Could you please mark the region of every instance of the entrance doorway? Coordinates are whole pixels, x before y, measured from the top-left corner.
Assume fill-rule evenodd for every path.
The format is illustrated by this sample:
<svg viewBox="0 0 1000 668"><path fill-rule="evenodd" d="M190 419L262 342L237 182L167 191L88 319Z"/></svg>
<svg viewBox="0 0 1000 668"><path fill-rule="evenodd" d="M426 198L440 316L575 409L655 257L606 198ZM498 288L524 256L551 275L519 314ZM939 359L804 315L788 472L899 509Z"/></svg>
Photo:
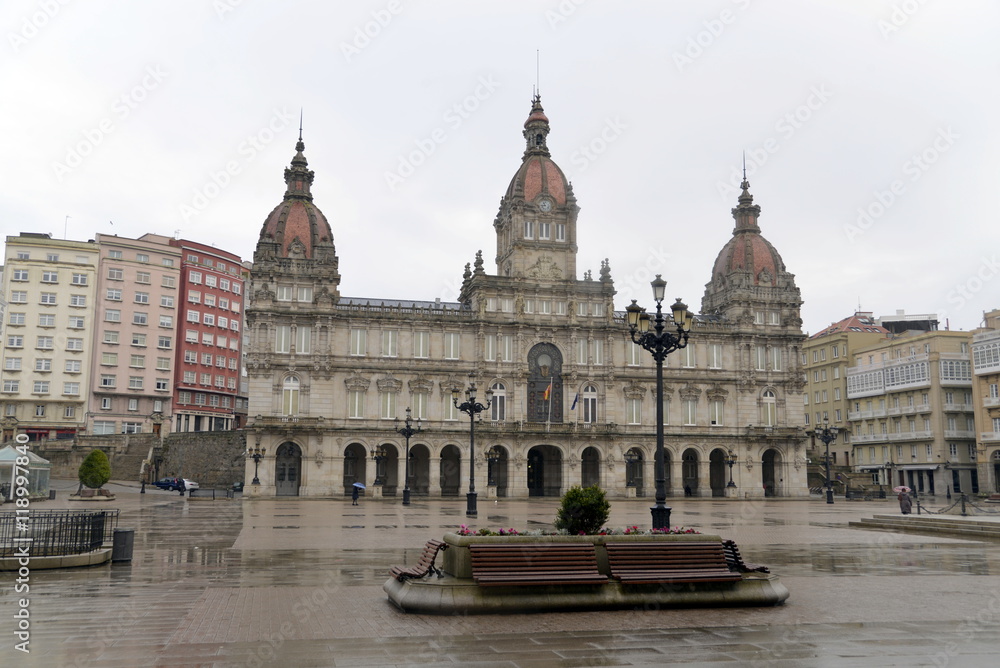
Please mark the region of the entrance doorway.
<svg viewBox="0 0 1000 668"><path fill-rule="evenodd" d="M725 496L726 478L726 471L725 456L722 450L716 449L710 453L710 484L713 497L721 497Z"/></svg>
<svg viewBox="0 0 1000 668"><path fill-rule="evenodd" d="M600 474L600 454L597 448L591 446L584 449L582 454L581 469L581 486L585 487L601 485Z"/></svg>
<svg viewBox="0 0 1000 668"><path fill-rule="evenodd" d="M762 481L765 497L771 497L778 496L780 491L780 485L782 480L776 475L780 458L779 454L774 449L767 449L762 456Z"/></svg>
<svg viewBox="0 0 1000 668"><path fill-rule="evenodd" d="M278 447L275 457L275 474L276 496L298 496L299 491L301 468L301 450L297 444L288 442Z"/></svg>
<svg viewBox="0 0 1000 668"><path fill-rule="evenodd" d="M441 452L440 465L440 474L441 496L458 496L460 491L461 475L461 455L457 446L450 444L444 447Z"/></svg>
<svg viewBox="0 0 1000 668"><path fill-rule="evenodd" d="M562 484L562 455L558 449L550 445L540 445L530 449L528 453L528 463L527 480L529 496L560 496Z"/></svg>
<svg viewBox="0 0 1000 668"><path fill-rule="evenodd" d="M697 451L689 448L685 450L682 456L682 476L685 496L698 496L698 472L699 464Z"/></svg>
<svg viewBox="0 0 1000 668"><path fill-rule="evenodd" d="M358 482L364 484L366 476L367 456L367 450L360 444L356 443L352 443L345 448L344 461L344 474L343 478L344 494L348 495L352 494L354 482Z"/></svg>

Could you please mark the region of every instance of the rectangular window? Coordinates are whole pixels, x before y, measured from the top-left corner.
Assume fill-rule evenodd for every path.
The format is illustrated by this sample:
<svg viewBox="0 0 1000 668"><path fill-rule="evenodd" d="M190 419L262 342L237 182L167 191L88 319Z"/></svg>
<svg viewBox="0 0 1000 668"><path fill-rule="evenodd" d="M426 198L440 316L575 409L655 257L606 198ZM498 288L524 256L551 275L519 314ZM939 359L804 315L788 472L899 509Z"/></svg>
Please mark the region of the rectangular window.
<svg viewBox="0 0 1000 668"><path fill-rule="evenodd" d="M136 261L139 262L144 263L148 263L149 261L149 255L144 253L137 253L136 257Z"/></svg>
<svg viewBox="0 0 1000 668"><path fill-rule="evenodd" d="M350 355L355 356L365 356L367 351L367 333L365 329L350 329Z"/></svg>
<svg viewBox="0 0 1000 668"><path fill-rule="evenodd" d="M146 325L148 321L148 314L143 312L133 312L133 318L132 322L136 325Z"/></svg>
<svg viewBox="0 0 1000 668"><path fill-rule="evenodd" d="M82 351L84 338L74 338L70 337L72 338L67 338L66 350L71 351Z"/></svg>
<svg viewBox="0 0 1000 668"><path fill-rule="evenodd" d="M117 365L118 361L117 353L102 353L101 364L104 365L110 365L112 366Z"/></svg>
<svg viewBox="0 0 1000 668"><path fill-rule="evenodd" d="M40 296L40 303L47 305L53 305L57 304L56 293L51 293L43 292Z"/></svg>
<svg viewBox="0 0 1000 668"><path fill-rule="evenodd" d="M681 364L683 368L696 368L696 362L695 347L691 344L680 350L681 354Z"/></svg>
<svg viewBox="0 0 1000 668"><path fill-rule="evenodd" d="M140 390L143 389L143 378L141 377L131 376L129 379L129 389L136 389Z"/></svg>
<svg viewBox="0 0 1000 668"><path fill-rule="evenodd" d="M200 312L198 311L188 309L186 313L186 321L194 323L200 323Z"/></svg>
<svg viewBox="0 0 1000 668"><path fill-rule="evenodd" d="M17 371L22 369L22 358L16 357L10 357L5 359L4 364L4 369L9 370Z"/></svg>
<svg viewBox="0 0 1000 668"><path fill-rule="evenodd" d="M145 368L145 355L131 355L130 357L129 366L135 368Z"/></svg>
<svg viewBox="0 0 1000 668"><path fill-rule="evenodd" d="M757 345L755 348L755 370L766 370L766 346Z"/></svg>
<svg viewBox="0 0 1000 668"><path fill-rule="evenodd" d="M215 325L215 315L207 313L203 315L203 324L211 326Z"/></svg>
<svg viewBox="0 0 1000 668"><path fill-rule="evenodd" d="M398 357L398 330L384 330L382 333L382 346L381 353L383 357Z"/></svg>
<svg viewBox="0 0 1000 668"><path fill-rule="evenodd" d="M151 274L148 272L137 272L135 282L139 284L151 284Z"/></svg>
<svg viewBox="0 0 1000 668"><path fill-rule="evenodd" d="M45 350L49 350L53 349L54 345L54 338L47 336L38 336L36 340L36 348Z"/></svg>
<svg viewBox="0 0 1000 668"><path fill-rule="evenodd" d="M724 424L723 415L724 402L721 400L711 400L709 403L709 412L710 424L714 426L720 426Z"/></svg>
<svg viewBox="0 0 1000 668"><path fill-rule="evenodd" d="M27 303L27 291L12 291L10 301L12 303Z"/></svg>
<svg viewBox="0 0 1000 668"><path fill-rule="evenodd" d="M396 416L396 392L382 392L380 395L380 419L394 419Z"/></svg>
<svg viewBox="0 0 1000 668"><path fill-rule="evenodd" d="M496 346L497 340L495 336L491 335L484 336L484 360L492 362L496 360Z"/></svg>
<svg viewBox="0 0 1000 668"><path fill-rule="evenodd" d="M55 326L55 314L40 314L39 317L39 327L51 327Z"/></svg>
<svg viewBox="0 0 1000 668"><path fill-rule="evenodd" d="M429 348L430 336L428 331L417 331L413 333L413 358L429 358Z"/></svg>
<svg viewBox="0 0 1000 668"><path fill-rule="evenodd" d="M95 421L93 424L92 435L110 435L115 433L115 422L111 421Z"/></svg>
<svg viewBox="0 0 1000 668"><path fill-rule="evenodd" d="M781 350L772 347L771 354L771 367L773 371L783 371L782 356ZM822 369L824 377L826 374L826 370ZM826 380L825 376L823 380Z"/></svg>
<svg viewBox="0 0 1000 668"><path fill-rule="evenodd" d="M42 283L58 283L58 273L53 271L42 271Z"/></svg>
<svg viewBox="0 0 1000 668"><path fill-rule="evenodd" d="M460 349L460 333L446 332L444 335L444 359L459 359Z"/></svg>
<svg viewBox="0 0 1000 668"><path fill-rule="evenodd" d="M280 285L275 288L277 301L291 301L292 299L293 290L292 286L284 285Z"/></svg>
<svg viewBox="0 0 1000 668"><path fill-rule="evenodd" d="M28 270L24 269L13 269L11 276L11 280L19 282L25 282L29 280L29 275Z"/></svg>
<svg viewBox="0 0 1000 668"><path fill-rule="evenodd" d="M173 325L173 316L161 315L159 318L159 327L172 329Z"/></svg>
<svg viewBox="0 0 1000 668"><path fill-rule="evenodd" d="M172 288L176 287L176 277L169 275L162 276L161 287ZM164 260L165 264L168 260Z"/></svg>
<svg viewBox="0 0 1000 668"><path fill-rule="evenodd" d="M138 411L138 403L139 405L138 399L132 398L128 400L127 409L130 411Z"/></svg>
<svg viewBox="0 0 1000 668"><path fill-rule="evenodd" d="M684 425L695 425L697 416L697 399L684 399L682 403Z"/></svg>
<svg viewBox="0 0 1000 668"><path fill-rule="evenodd" d="M296 354L311 354L311 326L298 326L296 332Z"/></svg>
<svg viewBox="0 0 1000 668"><path fill-rule="evenodd" d="M566 225L562 223L557 223L555 226L555 240L558 242L566 242Z"/></svg>
<svg viewBox="0 0 1000 668"><path fill-rule="evenodd" d="M160 306L166 308L174 308L174 297L170 295L161 295L160 302Z"/></svg>
<svg viewBox="0 0 1000 668"><path fill-rule="evenodd" d="M112 388L116 386L116 375L101 375L100 380L100 386L104 388Z"/></svg>
<svg viewBox="0 0 1000 668"><path fill-rule="evenodd" d="M638 345L631 341L626 341L625 345L626 349L626 362L627 366L641 366L642 348Z"/></svg>
<svg viewBox="0 0 1000 668"><path fill-rule="evenodd" d="M3 380L3 392L8 393L15 393L19 392L19 380Z"/></svg>
<svg viewBox="0 0 1000 668"><path fill-rule="evenodd" d="M110 280L124 280L124 273L123 268L109 267L107 277Z"/></svg>
<svg viewBox="0 0 1000 668"><path fill-rule="evenodd" d="M550 223L546 222L539 222L538 227L539 234L538 235L539 239L544 240L548 240L550 237Z"/></svg>
<svg viewBox="0 0 1000 668"><path fill-rule="evenodd" d="M68 325L70 329L83 329L85 326L85 320L83 316L70 316L69 319L69 325Z"/></svg>
<svg viewBox="0 0 1000 668"><path fill-rule="evenodd" d="M189 283L194 284L202 284L202 273L197 271L189 271Z"/></svg>
<svg viewBox="0 0 1000 668"><path fill-rule="evenodd" d="M451 396L445 396L444 402L443 419L447 421L455 421L459 419L459 412L457 408L454 404Z"/></svg>
<svg viewBox="0 0 1000 668"><path fill-rule="evenodd" d="M134 298L135 303L148 304L149 302L149 293L143 292L136 292L135 295L135 300Z"/></svg>
<svg viewBox="0 0 1000 668"><path fill-rule="evenodd" d="M156 357L156 370L170 370L171 366L171 358L167 357Z"/></svg>
<svg viewBox="0 0 1000 668"><path fill-rule="evenodd" d="M533 221L524 221L524 239L534 239L534 225Z"/></svg>
<svg viewBox="0 0 1000 668"><path fill-rule="evenodd" d="M352 390L348 392L348 417L350 418L359 419L364 417L364 391Z"/></svg>
<svg viewBox="0 0 1000 668"><path fill-rule="evenodd" d="M423 393L411 394L412 413L413 417L419 420L427 420L427 394Z"/></svg>
<svg viewBox="0 0 1000 668"><path fill-rule="evenodd" d="M192 303L201 304L201 292L192 290L188 294L188 302Z"/></svg>
<svg viewBox="0 0 1000 668"><path fill-rule="evenodd" d="M707 349L708 355L708 367L711 369L722 369L722 345L713 343L708 345Z"/></svg>
<svg viewBox="0 0 1000 668"><path fill-rule="evenodd" d="M312 287L298 287L297 290L297 301L302 302L312 302ZM227 284L224 289L228 289L228 281L223 281Z"/></svg>
<svg viewBox="0 0 1000 668"><path fill-rule="evenodd" d="M47 372L51 371L51 359L47 358L37 358L35 361L35 371Z"/></svg>
<svg viewBox="0 0 1000 668"><path fill-rule="evenodd" d="M132 336L131 345L145 347L146 345L146 335L142 333L133 333Z"/></svg>
<svg viewBox="0 0 1000 668"><path fill-rule="evenodd" d="M7 338L7 348L23 348L23 336L19 335L9 335Z"/></svg>
<svg viewBox="0 0 1000 668"><path fill-rule="evenodd" d="M209 287L216 287L217 283L217 278L213 275L206 275L205 280L205 285Z"/></svg>
<svg viewBox="0 0 1000 668"><path fill-rule="evenodd" d="M514 339L513 335L502 335L500 342L500 358L502 362L512 362L514 354Z"/></svg>
<svg viewBox="0 0 1000 668"><path fill-rule="evenodd" d="M604 349L602 340L592 340L592 347L593 355L592 357L594 365L604 365Z"/></svg>
<svg viewBox="0 0 1000 668"><path fill-rule="evenodd" d="M26 320L24 313L15 313L13 312L9 314L9 319L8 324L13 325L24 325Z"/></svg>
<svg viewBox="0 0 1000 668"><path fill-rule="evenodd" d="M121 322L121 311L117 309L105 309L105 316L104 320L107 322Z"/></svg>
<svg viewBox="0 0 1000 668"><path fill-rule="evenodd" d="M290 353L291 349L291 330L290 326L277 326L275 329L275 353Z"/></svg>
<svg viewBox="0 0 1000 668"><path fill-rule="evenodd" d="M627 424L641 424L641 409L642 401L638 398L626 398L626 420Z"/></svg>

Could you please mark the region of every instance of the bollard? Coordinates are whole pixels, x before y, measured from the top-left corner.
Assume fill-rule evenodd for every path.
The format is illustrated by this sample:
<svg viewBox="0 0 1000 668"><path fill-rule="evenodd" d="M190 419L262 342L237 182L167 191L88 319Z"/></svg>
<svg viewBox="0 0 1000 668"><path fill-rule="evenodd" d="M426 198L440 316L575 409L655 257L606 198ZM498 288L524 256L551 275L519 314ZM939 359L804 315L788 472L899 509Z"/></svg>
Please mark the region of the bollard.
<svg viewBox="0 0 1000 668"><path fill-rule="evenodd" d="M50 489L49 492L49 499L53 501L56 497L56 490L54 489Z"/></svg>
<svg viewBox="0 0 1000 668"><path fill-rule="evenodd" d="M131 562L134 543L134 529L127 529L117 528L113 530L112 562Z"/></svg>

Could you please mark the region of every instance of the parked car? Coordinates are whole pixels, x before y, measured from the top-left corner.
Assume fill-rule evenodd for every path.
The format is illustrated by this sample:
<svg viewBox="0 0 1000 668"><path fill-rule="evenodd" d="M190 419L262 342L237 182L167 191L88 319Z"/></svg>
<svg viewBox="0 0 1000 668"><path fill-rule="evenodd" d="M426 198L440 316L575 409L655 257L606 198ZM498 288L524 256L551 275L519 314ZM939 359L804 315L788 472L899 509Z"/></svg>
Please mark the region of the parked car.
<svg viewBox="0 0 1000 668"><path fill-rule="evenodd" d="M181 490L182 479L174 477L168 477L166 478L162 478L154 482L153 485L161 489L169 491L177 491Z"/></svg>
<svg viewBox="0 0 1000 668"><path fill-rule="evenodd" d="M188 490L195 489L199 489L199 483L189 479L182 479L183 485L183 489Z"/></svg>

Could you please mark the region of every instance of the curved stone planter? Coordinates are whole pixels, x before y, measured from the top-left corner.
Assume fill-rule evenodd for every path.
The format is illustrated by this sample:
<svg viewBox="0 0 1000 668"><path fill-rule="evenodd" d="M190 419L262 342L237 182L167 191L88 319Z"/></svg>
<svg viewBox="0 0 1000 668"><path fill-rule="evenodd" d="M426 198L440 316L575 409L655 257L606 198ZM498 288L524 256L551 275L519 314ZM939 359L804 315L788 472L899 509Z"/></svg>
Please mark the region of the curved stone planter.
<svg viewBox="0 0 1000 668"><path fill-rule="evenodd" d="M469 545L476 543L522 543L529 551L532 543L589 542L594 544L600 573L610 574L605 546L609 542L658 542L722 540L718 535L689 534L656 536L634 535L596 536L461 536L448 532L443 539L450 547L443 552L442 567L445 578L429 577L401 582L391 578L382 586L392 603L405 612L448 614L473 614L633 608L650 609L686 607L771 606L783 603L790 596L787 590L773 574L745 573L739 583L698 583L650 585L625 585L611 579L605 584L593 586L584 585L480 587L472 579Z"/></svg>

